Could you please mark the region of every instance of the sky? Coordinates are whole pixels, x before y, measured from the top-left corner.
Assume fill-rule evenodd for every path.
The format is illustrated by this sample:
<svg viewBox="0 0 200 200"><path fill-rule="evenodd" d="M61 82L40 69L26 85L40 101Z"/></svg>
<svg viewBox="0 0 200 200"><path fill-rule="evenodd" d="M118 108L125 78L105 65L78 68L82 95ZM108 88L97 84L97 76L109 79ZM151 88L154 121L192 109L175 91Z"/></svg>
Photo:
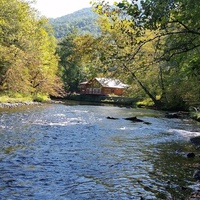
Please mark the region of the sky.
<svg viewBox="0 0 200 200"><path fill-rule="evenodd" d="M47 17L48 18L55 18L63 16L74 12L83 8L86 8L91 7L90 0L37 0L35 1L37 2L32 5L39 11L40 15L43 15ZM105 0L107 1L111 4L116 1L118 2L120 0Z"/></svg>

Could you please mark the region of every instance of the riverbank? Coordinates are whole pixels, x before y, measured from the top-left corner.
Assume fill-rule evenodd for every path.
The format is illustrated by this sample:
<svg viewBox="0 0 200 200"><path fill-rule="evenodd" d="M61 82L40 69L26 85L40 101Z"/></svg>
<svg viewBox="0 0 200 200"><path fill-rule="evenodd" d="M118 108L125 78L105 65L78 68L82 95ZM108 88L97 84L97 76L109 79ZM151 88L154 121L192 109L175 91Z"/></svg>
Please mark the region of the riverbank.
<svg viewBox="0 0 200 200"><path fill-rule="evenodd" d="M63 98L53 98L45 101L39 102L41 101L18 101L16 98L15 101L0 102L0 109L7 108L15 108L21 106L25 106L42 105L45 103L64 103L65 100L70 100L79 102L100 103L112 104L120 106L124 106L137 107L137 103L136 99L132 98L122 97L112 97L104 96L86 95L70 95ZM200 112L196 110L191 110L187 112L166 112L166 117L169 118L190 118L196 121L200 122ZM152 109L155 107L151 107L147 106L147 108ZM144 107L145 109L145 106L141 106Z"/></svg>
<svg viewBox="0 0 200 200"><path fill-rule="evenodd" d="M0 108L13 108L21 106L25 106L30 105L28 106L33 105L42 105L42 103L38 102L9 102L5 103L0 103Z"/></svg>
<svg viewBox="0 0 200 200"><path fill-rule="evenodd" d="M101 103L113 104L117 105L132 106L136 105L137 99L135 98L124 97L118 96L113 96L97 95L93 95L75 94L71 94L73 95L68 95L61 99L64 100L70 100L84 102Z"/></svg>
<svg viewBox="0 0 200 200"><path fill-rule="evenodd" d="M63 103L63 101L53 100L47 100L49 101L39 102L34 101L24 102L8 102L4 103L6 102L2 103L0 101L0 108L14 108L24 106L32 106L37 105L41 106L39 105L50 104Z"/></svg>

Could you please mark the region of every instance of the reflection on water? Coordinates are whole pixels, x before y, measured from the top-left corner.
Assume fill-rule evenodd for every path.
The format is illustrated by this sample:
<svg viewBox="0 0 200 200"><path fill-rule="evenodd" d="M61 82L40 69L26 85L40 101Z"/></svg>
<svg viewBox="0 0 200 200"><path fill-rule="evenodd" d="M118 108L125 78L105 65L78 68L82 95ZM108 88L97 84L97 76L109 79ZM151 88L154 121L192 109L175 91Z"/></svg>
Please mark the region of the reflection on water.
<svg viewBox="0 0 200 200"><path fill-rule="evenodd" d="M0 193L1 199L56 199L60 200L89 199L98 199L102 200L115 199L141 199L142 196L146 199L169 199L173 197L177 199L183 199L190 194L194 187L198 185L192 177L194 169L198 167L199 158L187 159L184 155L175 153L178 148L183 152L188 152L192 151L199 155L199 152L190 143L188 139L194 135L200 135L198 126L187 120L173 119L168 119L164 118L161 112L149 110L124 108L104 106L72 105L61 105L47 105L24 110L0 112ZM152 124L135 123L125 120L122 118L134 116ZM108 116L120 118L117 120L110 120L106 118Z"/></svg>

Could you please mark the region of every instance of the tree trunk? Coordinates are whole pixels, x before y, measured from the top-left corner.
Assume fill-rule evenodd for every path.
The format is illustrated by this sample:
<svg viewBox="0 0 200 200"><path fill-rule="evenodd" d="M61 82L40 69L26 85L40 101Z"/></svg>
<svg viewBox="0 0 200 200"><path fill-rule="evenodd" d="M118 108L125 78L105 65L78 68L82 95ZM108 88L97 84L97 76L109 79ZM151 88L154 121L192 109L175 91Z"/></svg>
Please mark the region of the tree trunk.
<svg viewBox="0 0 200 200"><path fill-rule="evenodd" d="M149 91L142 83L136 76L135 73L130 70L127 66L123 65L126 70L130 73L131 73L131 74L133 77L142 88L145 92L150 98L154 103L157 109L158 108L159 109L160 108L162 104L160 100L157 100L155 96L152 95Z"/></svg>
<svg viewBox="0 0 200 200"><path fill-rule="evenodd" d="M159 68L160 81L162 92L161 99L165 100L164 101L164 102L168 102L166 92L164 83L163 79L163 75L162 68L160 65Z"/></svg>

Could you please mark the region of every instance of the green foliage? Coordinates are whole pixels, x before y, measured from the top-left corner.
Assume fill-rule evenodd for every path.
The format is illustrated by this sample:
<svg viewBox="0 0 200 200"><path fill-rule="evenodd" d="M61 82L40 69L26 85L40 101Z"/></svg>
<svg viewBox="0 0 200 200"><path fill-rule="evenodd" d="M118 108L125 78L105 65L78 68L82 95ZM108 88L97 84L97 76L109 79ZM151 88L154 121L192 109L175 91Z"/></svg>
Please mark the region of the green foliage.
<svg viewBox="0 0 200 200"><path fill-rule="evenodd" d="M137 1L132 1L132 3L125 0L122 4L121 2L118 6L124 10L132 19L137 27L141 27L141 32L144 28L152 30L160 30L155 38L155 39L160 38L158 45L158 47L163 49L163 53L158 59L169 61L173 57L181 55L199 48L200 44L200 34L199 30L200 24L200 15L199 11L200 6L200 2L198 0L194 5L194 1L190 0L178 0L174 1L170 0L155 0L141 1L141 5L139 8L137 5ZM134 15L137 11L138 15ZM164 40L163 44L160 42Z"/></svg>
<svg viewBox="0 0 200 200"><path fill-rule="evenodd" d="M196 120L200 122L200 112L193 112L192 114L191 112L191 117Z"/></svg>
<svg viewBox="0 0 200 200"><path fill-rule="evenodd" d="M50 100L49 96L48 95L48 94L37 93L37 94L33 96L33 101L40 102L44 102Z"/></svg>
<svg viewBox="0 0 200 200"><path fill-rule="evenodd" d="M98 66L103 69L107 76L113 76L118 78L129 84L129 85L138 84L142 89L152 100L156 105L159 105L160 101L156 99L156 95L159 95L162 89L159 83L159 69L157 64L152 65L155 53L154 50L155 42L151 39L156 36L156 32L152 32L147 30L143 30L143 32L139 34L139 30L132 21L122 16L120 12L108 10L107 17L101 16L103 17L99 20L99 24L102 34L98 41L97 47L94 47L93 50L97 56L98 62ZM142 42L145 40L148 40L152 42L146 43Z"/></svg>
<svg viewBox="0 0 200 200"><path fill-rule="evenodd" d="M29 96L17 93L8 92L4 92L0 94L0 103L4 103L11 102L9 103L24 102L29 102L33 100L31 96Z"/></svg>
<svg viewBox="0 0 200 200"><path fill-rule="evenodd" d="M103 60L111 65L114 74L125 78L131 84L131 76L133 80L133 84L137 83L142 88L146 95L150 97L152 101L165 107L181 109L187 108L186 101L200 101L200 96L199 71L200 61L198 56L200 48L200 34L199 30L200 24L200 15L199 11L200 5L199 1L195 3L191 0L178 0L174 1L162 0L152 0L140 1L140 3L136 0L130 1L125 0L115 4L119 7L109 7L107 3L103 1L94 3L94 7L97 9L97 13L107 17L103 23L103 35L102 39L106 47L104 52L101 52L103 56ZM157 95L161 96L160 100L156 100Z"/></svg>
<svg viewBox="0 0 200 200"><path fill-rule="evenodd" d="M65 90L70 93L79 91L78 90L79 84L82 80L83 82L84 73L83 66L82 68L81 61L81 55L79 51L77 50L77 46L76 41L78 37L78 36L75 30L74 32L69 34L61 40L61 41L58 45L57 52L60 58L59 63L59 67L62 79L64 83Z"/></svg>
<svg viewBox="0 0 200 200"><path fill-rule="evenodd" d="M154 106L154 102L149 98L144 99L143 101L139 101L135 104L139 107L153 107Z"/></svg>
<svg viewBox="0 0 200 200"><path fill-rule="evenodd" d="M34 10L32 10L29 4L24 1L12 0L8 1L0 0L0 4L3 9L0 10L0 81L0 90L2 91L9 90L7 91L22 93L27 95L41 92L53 95L60 95L62 91L62 84L57 74L58 57L55 55L56 41L51 32L46 19L38 18Z"/></svg>

